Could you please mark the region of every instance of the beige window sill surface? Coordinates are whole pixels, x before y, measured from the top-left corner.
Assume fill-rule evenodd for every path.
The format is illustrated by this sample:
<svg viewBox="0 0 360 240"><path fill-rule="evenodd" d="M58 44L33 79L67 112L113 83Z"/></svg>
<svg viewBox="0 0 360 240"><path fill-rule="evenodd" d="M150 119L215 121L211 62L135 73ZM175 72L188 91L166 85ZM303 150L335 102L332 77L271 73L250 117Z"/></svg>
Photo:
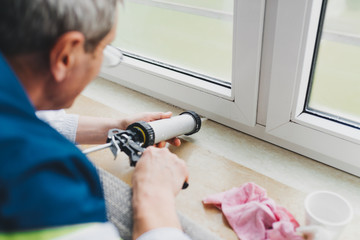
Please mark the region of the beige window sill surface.
<svg viewBox="0 0 360 240"><path fill-rule="evenodd" d="M328 190L337 192L349 200L354 210L354 219L342 234L340 239L359 239L360 233L360 178L351 175L302 156L229 128L209 120L205 120L199 132L188 137L183 137L182 145L178 148L170 147L170 149L187 162L190 174L190 187L179 194L177 198L177 206L180 211L194 221L208 229L224 239L237 239L219 210L215 208L202 206L201 200L208 195L228 190L248 182L253 182L266 189L269 196L275 200L277 204L286 207L295 217L299 221L300 225L304 225L304 213L303 202L306 194L318 190ZM98 78L89 85L75 102L69 112L92 116L118 117L146 111L172 111L175 116L184 110L123 87L117 84ZM126 155L122 155L114 160L110 150L106 149L89 155L90 160L130 184L132 170Z"/></svg>

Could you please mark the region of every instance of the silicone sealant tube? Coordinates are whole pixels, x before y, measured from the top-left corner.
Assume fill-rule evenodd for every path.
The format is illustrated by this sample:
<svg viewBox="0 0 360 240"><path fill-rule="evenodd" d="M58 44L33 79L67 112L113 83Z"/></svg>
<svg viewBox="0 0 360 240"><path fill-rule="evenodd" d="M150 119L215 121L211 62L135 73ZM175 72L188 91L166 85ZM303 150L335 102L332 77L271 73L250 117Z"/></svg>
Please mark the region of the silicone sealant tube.
<svg viewBox="0 0 360 240"><path fill-rule="evenodd" d="M157 143L168 140L175 137L185 134L189 135L194 132L197 126L197 122L191 114L186 114L186 112L182 114L168 119L157 120L159 121L148 122L148 123L151 127L153 130L155 139L154 140L155 143Z"/></svg>
<svg viewBox="0 0 360 240"><path fill-rule="evenodd" d="M142 147L146 147L164 141L168 140L181 135L190 135L199 131L201 127L201 118L194 112L190 111L186 111L175 117L150 122L146 122L142 121L136 122L131 125L126 129L134 133L134 141L142 144Z"/></svg>

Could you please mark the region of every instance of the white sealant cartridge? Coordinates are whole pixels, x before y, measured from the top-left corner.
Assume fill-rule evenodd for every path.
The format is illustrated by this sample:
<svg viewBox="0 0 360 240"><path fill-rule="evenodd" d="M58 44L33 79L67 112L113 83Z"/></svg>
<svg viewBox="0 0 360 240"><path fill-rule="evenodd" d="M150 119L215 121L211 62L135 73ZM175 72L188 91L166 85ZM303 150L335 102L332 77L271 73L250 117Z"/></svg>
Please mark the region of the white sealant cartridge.
<svg viewBox="0 0 360 240"><path fill-rule="evenodd" d="M143 143L142 147L146 147L164 141L168 140L181 135L190 135L199 131L201 127L201 119L195 112L191 111L186 111L177 116L166 119L156 120L158 121L146 122L141 121L130 125L126 130L137 131L137 136L142 136L138 141Z"/></svg>

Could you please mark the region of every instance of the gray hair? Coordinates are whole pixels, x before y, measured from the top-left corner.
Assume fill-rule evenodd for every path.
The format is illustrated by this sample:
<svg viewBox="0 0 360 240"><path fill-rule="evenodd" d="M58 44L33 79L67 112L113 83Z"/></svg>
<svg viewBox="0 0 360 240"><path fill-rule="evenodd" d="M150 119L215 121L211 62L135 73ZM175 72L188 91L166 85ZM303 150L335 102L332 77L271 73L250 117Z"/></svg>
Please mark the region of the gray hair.
<svg viewBox="0 0 360 240"><path fill-rule="evenodd" d="M26 53L43 52L48 52L60 36L69 31L78 31L84 34L86 40L85 45L86 52L92 51L98 44L110 31L115 21L117 0L1 0L0 5L0 51L7 55L14 55Z"/></svg>

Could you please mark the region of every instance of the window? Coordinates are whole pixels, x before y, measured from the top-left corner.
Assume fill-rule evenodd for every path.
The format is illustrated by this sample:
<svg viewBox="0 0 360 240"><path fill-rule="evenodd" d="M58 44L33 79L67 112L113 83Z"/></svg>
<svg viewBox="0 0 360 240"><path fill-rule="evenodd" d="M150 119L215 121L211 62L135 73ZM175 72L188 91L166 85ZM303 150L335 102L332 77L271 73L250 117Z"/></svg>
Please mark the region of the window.
<svg viewBox="0 0 360 240"><path fill-rule="evenodd" d="M240 124L251 126L256 125L256 114L263 21L265 3L261 0L226 0L178 1L174 0L156 1L127 0L120 11L118 37L114 44L122 48L125 52L124 60L120 66L115 68L102 70L101 76L108 79L165 101L185 108L194 110L217 121L235 125ZM181 22L187 23L182 26Z"/></svg>
<svg viewBox="0 0 360 240"><path fill-rule="evenodd" d="M118 20L122 22L118 30L119 37L114 44L126 51L123 63L115 68L102 70L101 76L108 79L183 108L193 110L213 120L353 174L360 176L360 131L358 126L360 113L360 59L359 46L360 26L359 13L360 5L358 0L280 0L274 1L252 0L203 0L199 1L159 0L154 1L130 0L125 4L125 15ZM146 26L147 21L153 25L167 24L171 26L163 26L152 40L148 42L136 39L139 29L126 29L126 15L131 11L136 11L130 15L143 31L155 26ZM219 40L198 44L206 37L194 35L199 32L208 34L221 35L221 46L214 47ZM163 41L164 38L186 39L179 42ZM190 25L197 27L203 31L192 31L185 27ZM181 20L187 21L184 27L177 24ZM152 20L148 19L152 11L156 12ZM215 21L223 27L213 27ZM161 50L152 44L161 44ZM209 65L208 60L215 64Z"/></svg>
<svg viewBox="0 0 360 240"><path fill-rule="evenodd" d="M314 68L306 105L305 110L314 114L356 127L360 128L360 60L360 2L352 0L348 1L343 0L341 1L329 1L324 9L320 29L317 40L317 47L313 63Z"/></svg>
<svg viewBox="0 0 360 240"><path fill-rule="evenodd" d="M214 1L185 1L167 0L163 1L147 0L134 0L126 2L125 8L120 9L118 30L119 34L113 44L126 52L131 56L151 62L155 62L161 66L166 67L203 78L225 86L231 86L232 43L233 15L233 0Z"/></svg>

